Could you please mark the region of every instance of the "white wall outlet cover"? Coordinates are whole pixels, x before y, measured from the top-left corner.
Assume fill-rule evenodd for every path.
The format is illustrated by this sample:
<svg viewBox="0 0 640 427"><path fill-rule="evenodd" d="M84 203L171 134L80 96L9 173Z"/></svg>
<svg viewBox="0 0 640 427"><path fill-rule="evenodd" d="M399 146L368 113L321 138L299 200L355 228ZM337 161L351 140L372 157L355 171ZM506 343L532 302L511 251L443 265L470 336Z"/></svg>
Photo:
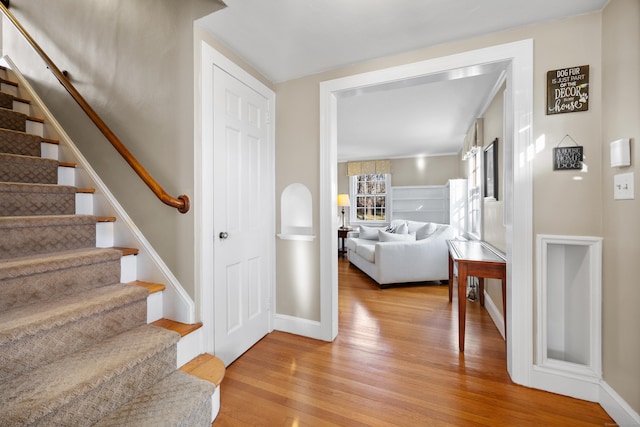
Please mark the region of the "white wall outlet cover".
<svg viewBox="0 0 640 427"><path fill-rule="evenodd" d="M629 173L614 175L614 199L634 199L634 172Z"/></svg>

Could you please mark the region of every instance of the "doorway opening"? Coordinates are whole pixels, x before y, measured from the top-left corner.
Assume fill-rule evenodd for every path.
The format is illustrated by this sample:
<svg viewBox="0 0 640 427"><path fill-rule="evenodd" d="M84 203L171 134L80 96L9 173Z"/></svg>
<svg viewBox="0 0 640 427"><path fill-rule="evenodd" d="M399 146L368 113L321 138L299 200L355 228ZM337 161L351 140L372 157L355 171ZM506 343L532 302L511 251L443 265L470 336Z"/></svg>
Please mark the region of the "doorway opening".
<svg viewBox="0 0 640 427"><path fill-rule="evenodd" d="M529 386L532 366L532 344L533 338L532 323L533 303L532 296L533 282L532 259L532 167L527 154L532 142L531 124L532 120L533 56L533 40L525 40L391 68L323 82L320 86L320 210L321 257L320 261L321 283L321 323L322 339L332 341L338 334L338 317L337 236L334 231L337 227L337 161L337 107L339 97L346 92L392 82L432 75L458 69L499 62L506 62L505 131L505 218L507 247L507 307L507 368L514 382Z"/></svg>

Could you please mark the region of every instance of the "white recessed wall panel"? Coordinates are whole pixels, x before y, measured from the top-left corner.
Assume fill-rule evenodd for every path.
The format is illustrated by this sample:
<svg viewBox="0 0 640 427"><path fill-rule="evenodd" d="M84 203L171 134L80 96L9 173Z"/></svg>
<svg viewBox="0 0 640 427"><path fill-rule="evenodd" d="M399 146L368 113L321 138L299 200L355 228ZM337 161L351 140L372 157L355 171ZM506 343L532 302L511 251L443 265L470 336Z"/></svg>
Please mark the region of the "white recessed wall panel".
<svg viewBox="0 0 640 427"><path fill-rule="evenodd" d="M537 358L534 368L535 381L545 382L546 389L568 395L593 401L597 401L598 384L602 377L601 362L601 313L602 239L598 237L580 236L561 236L539 235L537 241L538 250L537 319Z"/></svg>

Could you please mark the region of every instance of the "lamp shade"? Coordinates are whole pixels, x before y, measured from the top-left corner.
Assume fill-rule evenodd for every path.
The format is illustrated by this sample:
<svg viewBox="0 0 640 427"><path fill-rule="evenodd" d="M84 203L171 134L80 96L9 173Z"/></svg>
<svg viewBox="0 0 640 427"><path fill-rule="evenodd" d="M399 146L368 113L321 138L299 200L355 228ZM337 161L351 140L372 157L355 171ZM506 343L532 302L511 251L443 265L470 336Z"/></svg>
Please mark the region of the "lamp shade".
<svg viewBox="0 0 640 427"><path fill-rule="evenodd" d="M338 206L342 206L340 207L346 206L350 206L349 194L338 194Z"/></svg>

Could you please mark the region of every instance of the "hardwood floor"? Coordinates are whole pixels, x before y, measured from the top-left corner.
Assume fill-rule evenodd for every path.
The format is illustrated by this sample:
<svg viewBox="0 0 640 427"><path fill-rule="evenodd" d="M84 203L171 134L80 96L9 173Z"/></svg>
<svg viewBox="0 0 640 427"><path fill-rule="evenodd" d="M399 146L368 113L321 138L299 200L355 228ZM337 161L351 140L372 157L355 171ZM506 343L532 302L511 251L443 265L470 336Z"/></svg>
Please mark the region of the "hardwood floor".
<svg viewBox="0 0 640 427"><path fill-rule="evenodd" d="M221 410L213 426L499 426L594 426L613 425L613 421L599 405L516 385L511 382L506 371L506 355L504 341L486 311L476 303L468 304L465 353L458 352L456 301L450 306L446 285L412 286L380 289L366 276L342 259L339 263L339 334L333 344L279 332L269 334L228 367L221 388Z"/></svg>

